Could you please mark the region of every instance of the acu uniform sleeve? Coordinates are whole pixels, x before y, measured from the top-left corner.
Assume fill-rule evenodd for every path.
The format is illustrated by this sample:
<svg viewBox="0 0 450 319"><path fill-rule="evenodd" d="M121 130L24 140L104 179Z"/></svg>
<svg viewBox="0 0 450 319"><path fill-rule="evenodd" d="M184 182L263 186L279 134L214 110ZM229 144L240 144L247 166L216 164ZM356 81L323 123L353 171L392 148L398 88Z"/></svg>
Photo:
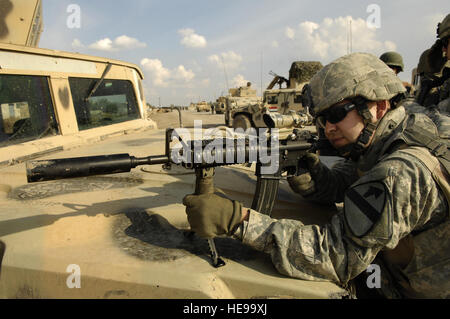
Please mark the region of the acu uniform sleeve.
<svg viewBox="0 0 450 319"><path fill-rule="evenodd" d="M277 220L253 211L250 212L249 220L245 225L242 241L255 249L269 253L275 266L279 272L289 276L307 280L332 281L343 285L365 270L383 248L394 249L397 245L399 240L408 234L419 224L423 224L428 220L432 210L439 207L439 195L430 174L409 162L399 160L383 161L349 188L344 198L344 212L334 215L330 223L324 226L306 225L294 220Z"/></svg>

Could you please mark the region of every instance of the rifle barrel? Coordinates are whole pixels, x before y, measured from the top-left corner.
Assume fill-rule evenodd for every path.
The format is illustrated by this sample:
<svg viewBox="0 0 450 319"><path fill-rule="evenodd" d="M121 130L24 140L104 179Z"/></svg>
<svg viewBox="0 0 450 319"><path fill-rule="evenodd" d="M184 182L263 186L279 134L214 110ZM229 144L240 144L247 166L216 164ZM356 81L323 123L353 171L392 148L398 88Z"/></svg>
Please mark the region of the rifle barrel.
<svg viewBox="0 0 450 319"><path fill-rule="evenodd" d="M125 154L112 154L107 155L41 160L30 161L26 162L27 178L28 183L61 179L128 172L133 168L140 165L150 165L170 163L174 161L167 155L158 155L139 158ZM181 164L188 168L202 168L213 167L243 163L255 162L259 160L259 154L261 150L272 152L269 146L262 146L238 145L237 141L233 140L230 148L225 144L211 152L212 158L206 159L200 147L200 152L194 151L190 152L184 162L175 164ZM279 145L279 152L306 150L310 148L312 144L305 141L286 145Z"/></svg>
<svg viewBox="0 0 450 319"><path fill-rule="evenodd" d="M151 156L143 158L137 158L128 154L114 154L110 155L106 155L70 158L30 161L26 163L27 175L27 179L29 183L43 181L87 176L128 172L133 168L139 165L151 164L163 164L169 161L168 157L163 155Z"/></svg>

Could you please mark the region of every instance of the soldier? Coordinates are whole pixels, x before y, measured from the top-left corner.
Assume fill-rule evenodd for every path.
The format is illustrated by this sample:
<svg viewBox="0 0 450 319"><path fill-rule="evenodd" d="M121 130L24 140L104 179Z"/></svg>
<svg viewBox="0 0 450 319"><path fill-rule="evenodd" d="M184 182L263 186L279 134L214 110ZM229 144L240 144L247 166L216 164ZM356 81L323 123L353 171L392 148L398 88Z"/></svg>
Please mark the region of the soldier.
<svg viewBox="0 0 450 319"><path fill-rule="evenodd" d="M404 70L404 65L402 56L398 53L394 51L384 52L380 57L380 59L384 62L394 71L396 75Z"/></svg>
<svg viewBox="0 0 450 319"><path fill-rule="evenodd" d="M384 52L380 57L380 59L384 62L394 71L397 76L399 73L404 71L404 65L402 56L398 53L394 51ZM407 82L403 81L403 84L407 90L407 92L413 94L413 88L411 84Z"/></svg>
<svg viewBox="0 0 450 319"><path fill-rule="evenodd" d="M209 238L225 234L239 240L253 248L270 254L274 265L281 274L306 280L332 281L350 290L354 278L362 278L371 263L380 267L382 286L374 289L385 297L394 298L411 297L450 298L450 263L449 210L450 186L438 162L448 165L450 157L446 146L437 134L436 126L430 118L421 113L408 114L398 97L405 92L404 86L391 70L375 56L364 53L354 53L333 61L316 74L310 81L311 102L319 125L324 128L326 137L345 159L340 160L331 169L324 165L316 154L309 153L304 157L310 172L287 180L292 189L307 199L322 203L344 203L342 211L333 216L330 222L324 226L303 224L299 221L284 219L277 220L244 207L238 202L214 194L186 196L183 201L191 228L200 236Z"/></svg>
<svg viewBox="0 0 450 319"><path fill-rule="evenodd" d="M418 68L423 69L423 74L418 74L421 76L420 87L417 93L416 98L417 102L427 107L434 105L437 105L439 109L450 113L450 50L449 46L450 30L450 13L438 24L437 31L437 38L438 38L431 48L423 52L419 64Z"/></svg>

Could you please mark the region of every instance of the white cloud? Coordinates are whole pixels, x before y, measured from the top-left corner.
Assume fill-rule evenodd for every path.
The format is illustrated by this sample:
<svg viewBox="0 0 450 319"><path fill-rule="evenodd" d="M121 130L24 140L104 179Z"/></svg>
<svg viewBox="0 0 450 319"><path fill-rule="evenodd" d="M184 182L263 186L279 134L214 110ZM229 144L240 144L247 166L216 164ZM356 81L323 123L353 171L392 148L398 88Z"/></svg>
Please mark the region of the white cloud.
<svg viewBox="0 0 450 319"><path fill-rule="evenodd" d="M295 31L291 28L290 27L286 27L285 32L286 37L290 39L294 39L295 35Z"/></svg>
<svg viewBox="0 0 450 319"><path fill-rule="evenodd" d="M395 51L396 49L396 44L394 42L390 41L384 41L383 43L385 48L387 49L384 51Z"/></svg>
<svg viewBox="0 0 450 319"><path fill-rule="evenodd" d="M348 53L348 38L349 22L351 18L352 34L352 40L351 44L352 52L371 52L374 54L380 54L386 51L391 51L396 49L396 44L391 41L384 41L377 39L376 29L368 27L366 21L360 18L356 19L349 16L346 17L330 18L325 18L321 23L317 23L309 21L301 22L295 31L289 34L294 34L292 39L300 53L301 51L303 56L308 56L326 60L334 59ZM286 36L288 33L289 26L286 30Z"/></svg>
<svg viewBox="0 0 450 319"><path fill-rule="evenodd" d="M183 65L179 65L176 69L173 70L172 75L173 78L180 81L187 82L191 81L195 76L195 74L191 71L193 70L186 70L184 66Z"/></svg>
<svg viewBox="0 0 450 319"><path fill-rule="evenodd" d="M117 48L122 49L128 49L143 48L147 46L146 43L142 42L135 38L129 37L125 35L123 35L118 37L114 40L114 44Z"/></svg>
<svg viewBox="0 0 450 319"><path fill-rule="evenodd" d="M145 70L150 73L153 83L156 86L163 87L167 87L168 85L167 81L170 77L170 71L166 68L163 67L162 62L158 59L153 59L143 58L140 63L144 69Z"/></svg>
<svg viewBox="0 0 450 319"><path fill-rule="evenodd" d="M232 79L232 83L233 87L237 87L246 86L248 81L245 79L243 75L239 74Z"/></svg>
<svg viewBox="0 0 450 319"><path fill-rule="evenodd" d="M186 47L193 48L201 48L206 47L207 43L206 39L202 36L195 33L195 30L187 28L188 29L179 29L178 33L183 36L180 42L182 44Z"/></svg>
<svg viewBox="0 0 450 319"><path fill-rule="evenodd" d="M209 61L214 64L218 67L222 68L225 66L226 69L229 70L237 69L240 65L242 61L242 56L238 54L233 51L227 51L229 52L224 52L219 55L212 55L208 57Z"/></svg>
<svg viewBox="0 0 450 319"><path fill-rule="evenodd" d="M84 48L84 46L79 39L75 38L72 42L71 46L75 49Z"/></svg>
<svg viewBox="0 0 450 319"><path fill-rule="evenodd" d="M114 51L112 39L106 38L104 39L98 40L98 41L90 45L89 44L89 48L97 50L106 51Z"/></svg>
<svg viewBox="0 0 450 319"><path fill-rule="evenodd" d="M113 41L109 38L105 38L97 41L89 45L89 48L102 51L114 51L127 50L139 48L143 48L147 46L147 44L138 40L138 39L126 36L126 35L116 37ZM72 45L73 47L73 42Z"/></svg>
<svg viewBox="0 0 450 319"><path fill-rule="evenodd" d="M149 73L149 77L152 81L154 86L161 87L166 87L188 83L196 76L192 70L187 70L183 65L179 65L176 69L170 70L164 67L162 63L159 59L153 59L143 58L140 63L144 70Z"/></svg>

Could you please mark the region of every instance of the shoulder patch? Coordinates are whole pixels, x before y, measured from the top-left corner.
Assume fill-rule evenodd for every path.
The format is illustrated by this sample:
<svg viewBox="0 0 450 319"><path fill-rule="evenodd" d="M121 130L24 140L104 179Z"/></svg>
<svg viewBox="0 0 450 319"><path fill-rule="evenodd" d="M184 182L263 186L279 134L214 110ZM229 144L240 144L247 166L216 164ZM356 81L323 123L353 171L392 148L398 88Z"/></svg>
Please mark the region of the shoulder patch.
<svg viewBox="0 0 450 319"><path fill-rule="evenodd" d="M386 204L387 197L386 194L386 188L384 184L380 182L368 182L370 183L361 184L351 188L346 192L344 202L344 213L347 224L355 236L360 237L364 236L380 218Z"/></svg>

